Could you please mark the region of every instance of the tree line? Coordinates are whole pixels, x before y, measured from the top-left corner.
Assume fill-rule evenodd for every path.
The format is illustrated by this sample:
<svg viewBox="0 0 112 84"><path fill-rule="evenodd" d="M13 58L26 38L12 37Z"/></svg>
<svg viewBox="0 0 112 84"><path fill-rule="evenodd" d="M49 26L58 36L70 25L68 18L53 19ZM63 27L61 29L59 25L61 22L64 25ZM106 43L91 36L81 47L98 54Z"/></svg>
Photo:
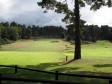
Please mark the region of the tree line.
<svg viewBox="0 0 112 84"><path fill-rule="evenodd" d="M58 26L60 27L56 26L46 26L42 27L33 25L31 26L27 26L19 24L15 23L17 22L11 22L10 24L7 22L2 23L4 22L0 23L0 45L3 44L10 43L11 41L15 41L19 39L28 39L32 38L45 37L60 38L66 38L66 40L71 41L69 40L74 40L75 38L74 30L73 26L67 26L67 29L62 28L64 27ZM85 41L89 41L96 42L98 40L107 40L112 41L112 27L107 26L109 25L104 25L100 27L96 25L83 25L81 28L81 40Z"/></svg>
<svg viewBox="0 0 112 84"><path fill-rule="evenodd" d="M105 40L112 41L112 27L111 27L107 25L103 25L100 27L97 25L85 25L83 26L82 26L80 30L81 32L81 40L85 41L89 41L96 42L98 40ZM75 38L74 33L75 33L73 29L75 28L71 27L69 29L68 27L67 34L68 32L67 40L74 40Z"/></svg>
<svg viewBox="0 0 112 84"><path fill-rule="evenodd" d="M48 37L59 38L64 37L64 32L66 31L63 27L59 26L47 26L41 27L37 25L36 27L35 25L29 26L18 24L15 22L7 23L9 22L3 22L1 23L0 24L0 45L9 43L13 41L15 41L19 39L27 39L41 37Z"/></svg>

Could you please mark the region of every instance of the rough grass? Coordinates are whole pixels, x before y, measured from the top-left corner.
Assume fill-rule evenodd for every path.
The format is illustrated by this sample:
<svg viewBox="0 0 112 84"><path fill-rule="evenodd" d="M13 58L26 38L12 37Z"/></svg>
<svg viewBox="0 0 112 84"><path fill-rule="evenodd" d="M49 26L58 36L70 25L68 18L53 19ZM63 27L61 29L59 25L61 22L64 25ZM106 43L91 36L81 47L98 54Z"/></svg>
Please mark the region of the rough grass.
<svg viewBox="0 0 112 84"><path fill-rule="evenodd" d="M81 74L87 74L98 75L102 75L111 76L112 74L112 43L111 43L107 41L99 41L96 43L82 45L82 59L80 60L75 61L69 64L64 64L65 62L65 57L68 56L68 60L70 60L73 58L74 46L75 45L72 45L68 42L58 39L39 39L35 40L21 40L14 43L1 46L0 57L0 64L7 65L18 65L22 67L25 67L39 69L44 70L55 71L57 70L61 72L65 72ZM45 74L32 72L21 70L19 70L18 76L27 77L37 77L37 75L42 78L45 79L49 78L50 79L54 79L54 76L49 75ZM88 79L84 78L78 79L80 78L74 78L72 77L73 80L78 80L75 82L83 81L87 82L87 79L90 83L92 81L97 82L94 84L99 84L104 82L104 84L107 84L108 81L104 80ZM0 68L0 72L5 73L13 73L13 70L12 70L8 68ZM60 77L60 79L69 80L71 80L71 77Z"/></svg>
<svg viewBox="0 0 112 84"><path fill-rule="evenodd" d="M61 40L57 39L40 39L36 40L24 40L20 41L22 40L15 42L17 43L9 44L2 46L2 49L0 50L7 51L5 50L10 51L24 51L29 52L27 51L34 52L57 52L62 50L63 48L64 47L59 44L61 44ZM56 42L53 42L54 41Z"/></svg>

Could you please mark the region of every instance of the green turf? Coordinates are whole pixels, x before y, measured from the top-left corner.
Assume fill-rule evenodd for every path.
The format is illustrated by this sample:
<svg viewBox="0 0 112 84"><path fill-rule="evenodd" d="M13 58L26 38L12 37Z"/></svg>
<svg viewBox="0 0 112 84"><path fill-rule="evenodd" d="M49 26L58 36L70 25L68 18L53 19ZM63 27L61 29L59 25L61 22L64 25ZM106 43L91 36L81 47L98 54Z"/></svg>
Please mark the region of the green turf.
<svg viewBox="0 0 112 84"><path fill-rule="evenodd" d="M57 71L63 72L76 73L80 74L105 75L112 75L112 43L111 43L107 41L98 41L97 43L93 43L84 45L82 45L82 59L80 60L78 60L69 64L64 65L66 56L68 56L68 60L70 60L73 58L74 46L75 45L72 45L68 42L58 39L39 39L35 40L21 40L11 44L1 46L0 57L0 64L7 65L18 65L22 67L34 68L37 69L54 71L59 70ZM20 69L20 73L18 73L19 76L32 77L36 77L35 74L37 73L29 72L25 72L21 70ZM0 72L5 72L7 71L9 73L12 71L6 68L2 68L1 67ZM69 80L72 78L61 77L67 80ZM48 77L49 79L53 79L53 77L49 76ZM47 76L45 74L43 78L45 78L46 80ZM84 80L90 80L88 79L81 79ZM42 74L39 74L39 76L42 76ZM102 82L101 80L100 82ZM103 83L105 84L105 82ZM77 78L76 79L77 81Z"/></svg>

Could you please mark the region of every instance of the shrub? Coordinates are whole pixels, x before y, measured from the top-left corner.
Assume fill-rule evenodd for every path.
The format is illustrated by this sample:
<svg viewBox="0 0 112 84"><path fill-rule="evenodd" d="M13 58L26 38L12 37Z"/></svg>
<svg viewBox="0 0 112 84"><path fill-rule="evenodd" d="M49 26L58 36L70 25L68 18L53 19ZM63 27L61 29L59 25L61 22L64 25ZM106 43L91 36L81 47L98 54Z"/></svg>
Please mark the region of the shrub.
<svg viewBox="0 0 112 84"><path fill-rule="evenodd" d="M5 38L4 39L0 38L0 45L7 44L9 44L13 42L13 41L10 40Z"/></svg>
<svg viewBox="0 0 112 84"><path fill-rule="evenodd" d="M12 41L8 39L4 38L5 44L9 44L13 42L14 41Z"/></svg>
<svg viewBox="0 0 112 84"><path fill-rule="evenodd" d="M71 37L69 36L67 36L67 41L71 41Z"/></svg>
<svg viewBox="0 0 112 84"><path fill-rule="evenodd" d="M0 39L0 45L6 44L5 43L5 42L1 37Z"/></svg>

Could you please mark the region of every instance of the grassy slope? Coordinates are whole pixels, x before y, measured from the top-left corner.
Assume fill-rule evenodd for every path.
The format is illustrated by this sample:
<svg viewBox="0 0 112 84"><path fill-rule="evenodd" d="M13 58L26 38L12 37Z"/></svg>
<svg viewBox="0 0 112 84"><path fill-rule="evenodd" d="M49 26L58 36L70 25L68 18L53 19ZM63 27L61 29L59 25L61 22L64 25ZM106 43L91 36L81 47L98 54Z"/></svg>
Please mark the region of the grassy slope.
<svg viewBox="0 0 112 84"><path fill-rule="evenodd" d="M41 63L55 62L59 62L59 58L64 56L63 55L60 51L63 49L60 45L61 43L62 42L58 39L41 39L40 41L40 39L36 41L30 40L17 41L16 43L6 45L2 46L0 53L0 64L11 64L26 65L33 65ZM51 42L56 40L56 41L60 41L58 42ZM11 60L12 59L14 60Z"/></svg>
<svg viewBox="0 0 112 84"><path fill-rule="evenodd" d="M17 41L16 43L6 45L2 46L0 53L0 64L9 64L9 65L13 64L17 64L23 66L32 65L36 65L42 63L54 63L61 62L65 61L65 57L68 56L70 56L67 58L71 59L73 58L73 54L74 46L67 42L57 39L40 39L36 41L30 40ZM99 41L96 43L86 45L82 45L82 60L78 60L84 62L82 65L79 61L79 65L76 64L76 65L77 66L86 66L90 65L91 63L94 64L101 64L99 63L107 64L111 63L112 59L112 44L109 42L103 41ZM75 64L72 63L68 65L72 67ZM87 67L89 68L91 66ZM85 64L88 63L90 64ZM68 66L67 64L66 66ZM62 65L61 67L63 67Z"/></svg>
<svg viewBox="0 0 112 84"><path fill-rule="evenodd" d="M93 44L91 44L83 46L83 53L81 53L85 56L90 57L88 56L97 57L101 57L99 58L106 57L112 57L112 43L111 43L107 41L98 41L97 43Z"/></svg>
<svg viewBox="0 0 112 84"><path fill-rule="evenodd" d="M73 72L81 74L81 73L92 74L95 72L94 74L98 72L100 74L101 72L101 75L112 75L112 54L112 45L110 42L102 41L98 41L98 42L94 44L82 45L82 53L83 59L79 60L69 64L65 65L59 63L65 61L65 57L66 55L70 57L68 58L71 59L73 58L73 52L74 46L67 42L61 41L63 40L55 39L40 39L36 41L28 40L18 41L15 43L2 46L0 53L0 64L13 65L17 64L18 65L27 67L31 67L44 70L54 70L52 71L58 70L62 72ZM27 72L19 71L22 73L19 73L20 76L24 74L29 74ZM33 75L31 72L31 76L35 77L35 72ZM2 69L0 71L6 71L6 70ZM7 72L10 72L10 69L9 71L7 70ZM70 79L68 78L67 78L68 80ZM66 79L65 77L64 79ZM107 74L108 73L110 74Z"/></svg>

